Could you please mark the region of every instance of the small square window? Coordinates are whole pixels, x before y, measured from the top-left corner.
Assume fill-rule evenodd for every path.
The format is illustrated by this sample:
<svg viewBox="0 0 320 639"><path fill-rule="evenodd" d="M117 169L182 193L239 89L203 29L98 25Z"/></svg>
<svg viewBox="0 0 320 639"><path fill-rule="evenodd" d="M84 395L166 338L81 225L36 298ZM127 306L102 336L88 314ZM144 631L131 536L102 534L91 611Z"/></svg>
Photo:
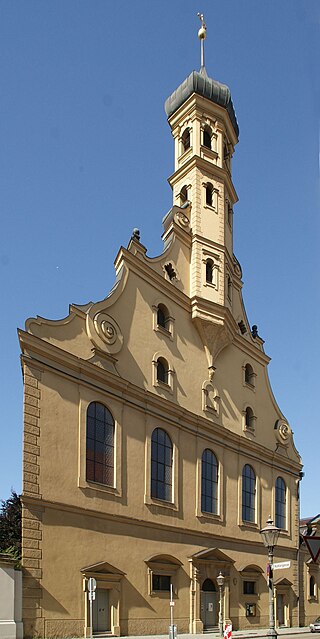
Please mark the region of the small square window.
<svg viewBox="0 0 320 639"><path fill-rule="evenodd" d="M255 593L255 582L253 581L244 581L243 584L243 594L250 595L256 594Z"/></svg>
<svg viewBox="0 0 320 639"><path fill-rule="evenodd" d="M152 590L155 591L166 591L170 592L171 578L171 576L167 575L161 575L153 574L152 577Z"/></svg>

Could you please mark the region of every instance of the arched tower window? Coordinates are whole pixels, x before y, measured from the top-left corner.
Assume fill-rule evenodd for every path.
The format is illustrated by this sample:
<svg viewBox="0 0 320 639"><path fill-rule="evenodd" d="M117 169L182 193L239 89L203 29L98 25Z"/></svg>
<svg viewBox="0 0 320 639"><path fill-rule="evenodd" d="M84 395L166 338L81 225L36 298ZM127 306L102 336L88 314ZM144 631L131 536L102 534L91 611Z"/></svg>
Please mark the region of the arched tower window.
<svg viewBox="0 0 320 639"><path fill-rule="evenodd" d="M212 132L209 126L207 124L204 128L203 133L203 146L211 150L212 146Z"/></svg>
<svg viewBox="0 0 320 639"><path fill-rule="evenodd" d="M247 363L245 366L244 373L245 383L250 385L253 386L254 386L255 378L255 376L253 368L251 365L252 364Z"/></svg>
<svg viewBox="0 0 320 639"><path fill-rule="evenodd" d="M283 478L279 477L276 479L275 490L275 524L278 528L282 529L286 529L286 486Z"/></svg>
<svg viewBox="0 0 320 639"><path fill-rule="evenodd" d="M184 152L190 148L190 129L188 128L186 128L183 133L181 138L182 142L183 152Z"/></svg>
<svg viewBox="0 0 320 639"><path fill-rule="evenodd" d="M242 521L253 522L255 521L255 503L256 483L256 479L254 471L252 467L248 463L243 467L242 478Z"/></svg>
<svg viewBox="0 0 320 639"><path fill-rule="evenodd" d="M254 415L253 411L251 407L247 407L245 413L245 425L247 429L249 429L253 430L254 428Z"/></svg>
<svg viewBox="0 0 320 639"><path fill-rule="evenodd" d="M185 203L188 199L188 189L186 185L182 187L180 191L180 203L181 205Z"/></svg>
<svg viewBox="0 0 320 639"><path fill-rule="evenodd" d="M168 363L164 358L160 357L157 361L157 381L159 381L163 383L168 384L168 372L169 366L168 368Z"/></svg>
<svg viewBox="0 0 320 639"><path fill-rule="evenodd" d="M205 449L202 454L201 467L201 510L208 513L217 514L218 510L218 464L217 459L213 452L209 449Z"/></svg>
<svg viewBox="0 0 320 639"><path fill-rule="evenodd" d="M213 271L214 265L213 260L209 258L209 259L206 260L206 282L209 283L213 283Z"/></svg>
<svg viewBox="0 0 320 639"><path fill-rule="evenodd" d="M171 440L168 434L162 428L157 428L152 432L151 445L151 497L167 501L172 501L172 476L173 454L173 449Z"/></svg>
<svg viewBox="0 0 320 639"><path fill-rule="evenodd" d="M98 402L93 402L88 405L87 414L86 437L86 477L87 481L98 482L110 486L114 486L114 420L109 410L102 404Z"/></svg>
<svg viewBox="0 0 320 639"><path fill-rule="evenodd" d="M210 206L213 206L213 186L211 183L207 183L206 188L206 204Z"/></svg>
<svg viewBox="0 0 320 639"><path fill-rule="evenodd" d="M157 310L157 325L163 327L161 328L167 329L168 320L169 316L168 310L165 305L161 304L159 304Z"/></svg>
<svg viewBox="0 0 320 639"><path fill-rule="evenodd" d="M232 284L230 275L228 275L227 280L227 296L230 302L232 299Z"/></svg>

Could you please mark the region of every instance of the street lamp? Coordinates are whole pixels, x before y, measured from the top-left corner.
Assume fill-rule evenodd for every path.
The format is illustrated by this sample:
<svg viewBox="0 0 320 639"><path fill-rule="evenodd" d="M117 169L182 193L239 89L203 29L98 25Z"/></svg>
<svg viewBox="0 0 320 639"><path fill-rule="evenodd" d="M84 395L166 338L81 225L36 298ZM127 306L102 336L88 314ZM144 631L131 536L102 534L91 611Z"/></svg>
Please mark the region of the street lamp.
<svg viewBox="0 0 320 639"><path fill-rule="evenodd" d="M269 570L269 629L267 632L267 636L276 638L278 635L275 629L274 604L273 599L273 564L274 548L277 544L280 532L280 529L273 525L273 521L269 515L266 527L260 530L263 540L265 546L268 550Z"/></svg>
<svg viewBox="0 0 320 639"><path fill-rule="evenodd" d="M219 575L217 577L217 581L219 588L219 629L220 635L222 638L223 634L223 616L222 607L223 603L222 599L222 595L225 579L224 575L220 571Z"/></svg>

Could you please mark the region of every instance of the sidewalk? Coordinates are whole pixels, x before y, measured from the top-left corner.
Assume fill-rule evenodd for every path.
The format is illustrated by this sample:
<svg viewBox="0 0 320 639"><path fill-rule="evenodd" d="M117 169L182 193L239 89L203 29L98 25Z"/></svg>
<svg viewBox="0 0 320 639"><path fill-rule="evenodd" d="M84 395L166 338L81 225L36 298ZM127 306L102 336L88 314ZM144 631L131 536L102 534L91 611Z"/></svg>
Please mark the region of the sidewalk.
<svg viewBox="0 0 320 639"><path fill-rule="evenodd" d="M233 631L232 634L233 639L240 638L238 639L261 637L267 637L268 628L262 629L253 629ZM310 632L309 626L305 627L294 627L288 628L286 627L277 629L278 636L289 635L287 636L302 634ZM220 634L216 631L214 632L206 632L203 634L177 634L177 639L202 639L211 638L218 639ZM123 637L122 635L121 639L168 639L168 634L164 635L132 636Z"/></svg>

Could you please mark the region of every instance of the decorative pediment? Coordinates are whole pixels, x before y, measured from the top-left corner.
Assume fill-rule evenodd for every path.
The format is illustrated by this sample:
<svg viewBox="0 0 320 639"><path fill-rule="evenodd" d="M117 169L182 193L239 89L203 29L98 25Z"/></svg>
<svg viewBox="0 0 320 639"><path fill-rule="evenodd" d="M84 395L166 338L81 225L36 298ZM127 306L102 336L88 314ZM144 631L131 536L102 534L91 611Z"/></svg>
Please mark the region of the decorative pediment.
<svg viewBox="0 0 320 639"><path fill-rule="evenodd" d="M159 555L153 556L145 560L146 565L154 572L172 574L182 566L182 562L176 558L170 555L166 555L162 554L164 555Z"/></svg>
<svg viewBox="0 0 320 639"><path fill-rule="evenodd" d="M122 577L126 574L122 571L116 568L108 562L99 562L99 563L88 566L81 569L81 573L86 577L90 577L95 575L99 575L107 577L111 577L120 579Z"/></svg>
<svg viewBox="0 0 320 639"><path fill-rule="evenodd" d="M248 575L248 573L256 573L263 574L264 571L263 570L260 566L252 564L239 568L239 573L243 574Z"/></svg>
<svg viewBox="0 0 320 639"><path fill-rule="evenodd" d="M275 581L274 582L274 586L285 586L289 587L292 586L292 582L286 578L281 578Z"/></svg>
<svg viewBox="0 0 320 639"><path fill-rule="evenodd" d="M189 559L200 562L209 562L235 564L234 560L232 559L217 548L212 548L203 550L193 554Z"/></svg>

